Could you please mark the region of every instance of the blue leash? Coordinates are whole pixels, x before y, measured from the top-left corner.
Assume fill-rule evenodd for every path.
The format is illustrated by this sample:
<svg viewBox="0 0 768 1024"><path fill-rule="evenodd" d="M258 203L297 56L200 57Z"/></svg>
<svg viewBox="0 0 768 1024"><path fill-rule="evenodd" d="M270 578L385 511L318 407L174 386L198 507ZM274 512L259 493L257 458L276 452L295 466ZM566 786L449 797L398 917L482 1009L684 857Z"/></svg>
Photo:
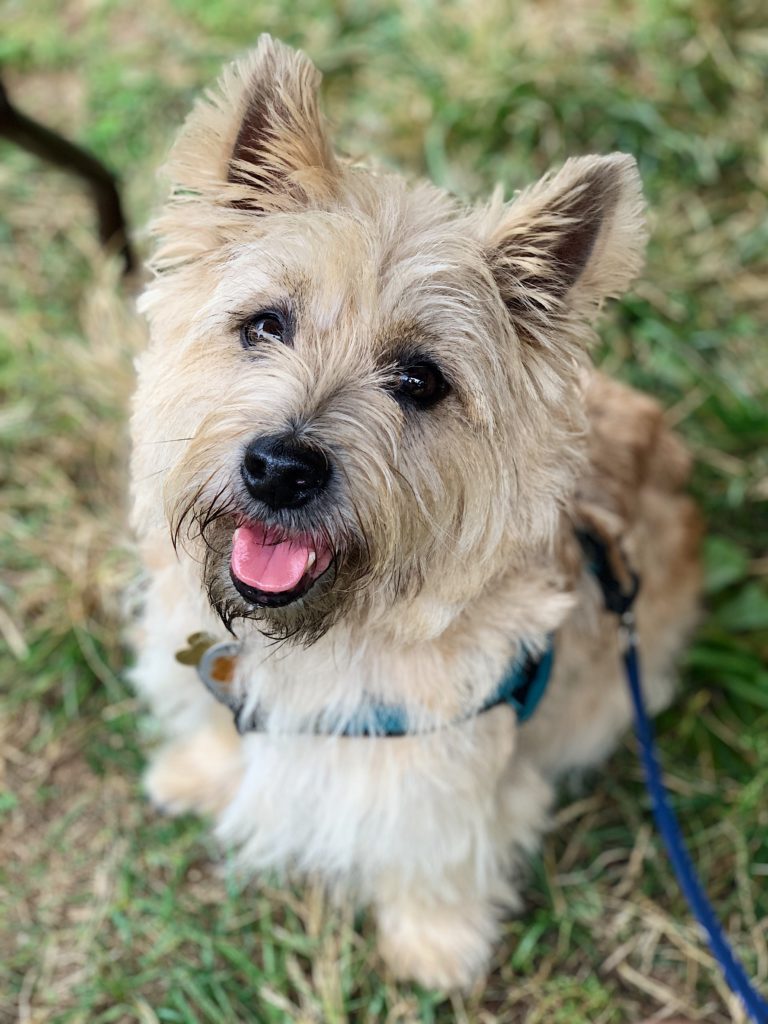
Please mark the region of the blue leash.
<svg viewBox="0 0 768 1024"><path fill-rule="evenodd" d="M684 842L679 823L669 803L661 772L653 727L646 709L643 695L634 617L632 610L625 610L620 620L624 643L623 657L635 716L635 725L647 786L651 799L654 818L665 845L679 884L691 910L704 932L708 943L721 968L729 987L740 997L748 1014L756 1024L768 1024L768 1004L752 984L730 945L704 892Z"/></svg>
<svg viewBox="0 0 768 1024"><path fill-rule="evenodd" d="M744 969L732 950L705 894L686 848L678 821L669 803L660 768L654 731L646 709L643 693L633 605L639 588L639 577L631 569L616 543L609 545L597 534L588 530L579 530L577 535L591 570L600 587L606 609L618 616L623 646L623 658L634 711L636 732L654 819L665 845L676 876L690 909L700 926L729 986L741 999L748 1014L756 1024L768 1024L768 1005L751 983Z"/></svg>

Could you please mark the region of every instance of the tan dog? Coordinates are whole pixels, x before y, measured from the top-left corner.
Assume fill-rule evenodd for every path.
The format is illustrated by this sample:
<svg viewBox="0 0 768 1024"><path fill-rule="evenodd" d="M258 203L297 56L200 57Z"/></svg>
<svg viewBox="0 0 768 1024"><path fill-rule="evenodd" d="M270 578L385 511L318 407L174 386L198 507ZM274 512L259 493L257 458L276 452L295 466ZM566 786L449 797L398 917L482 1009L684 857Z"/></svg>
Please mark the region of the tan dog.
<svg viewBox="0 0 768 1024"><path fill-rule="evenodd" d="M696 514L681 492L688 460L653 402L588 370L586 354L593 320L605 298L624 291L640 268L645 240L641 191L634 159L621 154L573 159L506 205L499 197L470 209L434 187L345 163L334 154L317 108L318 73L306 57L264 36L252 56L225 71L218 90L196 105L172 154L173 192L157 225L156 277L143 298L152 344L141 359L133 423L134 520L149 580L135 681L169 736L147 775L150 796L167 809L213 811L222 840L236 845L247 867L299 869L352 889L377 912L383 956L396 973L432 986L467 985L487 967L502 909L516 903L515 864L540 841L557 775L595 764L608 753L630 720L615 632L575 536L577 526L620 541L644 581L637 612L650 701L657 710L671 697L674 658L693 621L698 583ZM554 674L532 720L521 727L510 705L481 710L513 664L536 663L554 633ZM226 640L226 626L238 640L208 680L240 717L241 737L229 712L175 655L198 630ZM382 707L415 734L397 738L327 734L380 729Z"/></svg>

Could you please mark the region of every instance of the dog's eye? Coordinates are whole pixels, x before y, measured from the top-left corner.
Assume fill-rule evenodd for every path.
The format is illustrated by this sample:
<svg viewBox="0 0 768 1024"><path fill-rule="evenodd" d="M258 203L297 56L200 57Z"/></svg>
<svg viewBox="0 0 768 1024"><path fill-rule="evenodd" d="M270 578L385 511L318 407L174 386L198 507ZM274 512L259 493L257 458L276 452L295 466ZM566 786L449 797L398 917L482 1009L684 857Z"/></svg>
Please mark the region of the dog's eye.
<svg viewBox="0 0 768 1024"><path fill-rule="evenodd" d="M407 400L421 408L426 408L435 404L447 395L449 386L439 369L430 362L424 361L399 368L394 390L396 398Z"/></svg>
<svg viewBox="0 0 768 1024"><path fill-rule="evenodd" d="M240 330L241 340L244 347L248 348L264 342L283 342L286 334L286 327L283 317L275 311L261 311L243 323Z"/></svg>

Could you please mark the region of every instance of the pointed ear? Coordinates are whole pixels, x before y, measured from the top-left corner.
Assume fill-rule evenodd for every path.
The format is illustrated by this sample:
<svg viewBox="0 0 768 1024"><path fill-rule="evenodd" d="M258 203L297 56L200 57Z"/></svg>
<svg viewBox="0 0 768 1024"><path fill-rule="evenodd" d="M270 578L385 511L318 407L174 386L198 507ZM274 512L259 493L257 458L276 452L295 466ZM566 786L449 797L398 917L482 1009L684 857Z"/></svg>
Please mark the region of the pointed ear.
<svg viewBox="0 0 768 1024"><path fill-rule="evenodd" d="M497 285L518 329L529 337L542 338L547 330L569 313L591 321L606 298L623 293L641 268L647 238L642 191L636 163L632 157L618 153L605 157L592 156L570 159L557 174L550 174L508 204L489 241L488 256Z"/></svg>
<svg viewBox="0 0 768 1024"><path fill-rule="evenodd" d="M262 34L256 49L247 57L224 70L216 90L209 92L197 105L187 121L172 154L170 170L179 189L189 189L230 206L261 212L295 209L331 198L339 171L318 107L317 97L321 75L306 55Z"/></svg>

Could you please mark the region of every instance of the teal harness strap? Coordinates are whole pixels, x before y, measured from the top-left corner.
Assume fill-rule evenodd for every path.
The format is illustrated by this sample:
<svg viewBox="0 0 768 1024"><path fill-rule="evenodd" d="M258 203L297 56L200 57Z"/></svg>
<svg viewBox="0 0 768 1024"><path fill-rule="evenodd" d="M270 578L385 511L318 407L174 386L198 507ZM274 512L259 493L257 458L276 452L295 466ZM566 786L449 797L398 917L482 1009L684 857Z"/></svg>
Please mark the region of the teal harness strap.
<svg viewBox="0 0 768 1024"><path fill-rule="evenodd" d="M514 710L520 722L525 722L533 713L544 694L551 675L554 658L554 643L550 636L545 652L538 659L528 655L516 659L495 690L475 712L446 724L456 725L505 703ZM409 728L408 712L404 706L379 704L374 703L347 723L345 727L334 734L347 737L400 737L437 731L437 729L421 730Z"/></svg>
<svg viewBox="0 0 768 1024"><path fill-rule="evenodd" d="M430 729L413 727L406 706L372 702L335 728L333 723L324 724L324 728L307 730L309 734L357 738L368 737L393 738L430 733L445 727L459 724L504 704L512 708L520 722L525 722L532 716L544 694L551 677L554 659L554 641L550 635L545 651L538 657L523 652L512 664L496 688L478 709L463 717ZM265 731L266 721L258 708L245 715L244 699L233 693L231 686L233 679L232 665L241 649L239 644L228 641L211 645L204 651L197 664L198 675L214 697L232 711L237 729L241 733Z"/></svg>
<svg viewBox="0 0 768 1024"><path fill-rule="evenodd" d="M538 660L527 656L521 663L517 662L505 675L496 691L481 708L479 712L483 712L506 702L516 711L518 719L521 723L527 721L534 713L545 692L551 677L554 661L554 640L550 635L547 647Z"/></svg>

